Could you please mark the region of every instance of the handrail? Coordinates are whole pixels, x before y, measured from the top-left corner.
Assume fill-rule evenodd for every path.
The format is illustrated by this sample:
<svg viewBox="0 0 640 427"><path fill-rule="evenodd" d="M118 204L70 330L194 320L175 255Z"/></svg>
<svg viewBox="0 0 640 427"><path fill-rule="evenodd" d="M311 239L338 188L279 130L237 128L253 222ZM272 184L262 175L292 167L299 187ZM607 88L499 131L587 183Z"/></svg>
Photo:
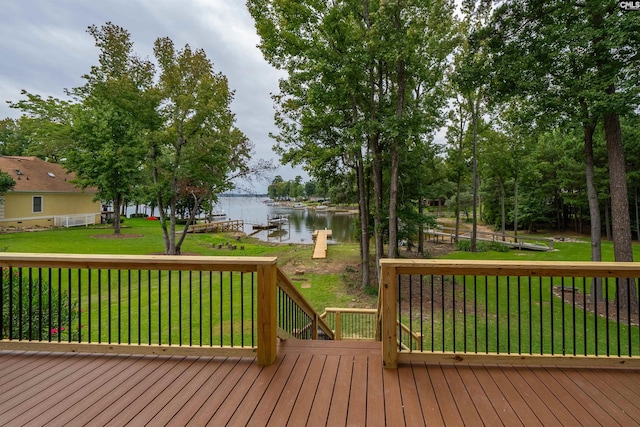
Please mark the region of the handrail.
<svg viewBox="0 0 640 427"><path fill-rule="evenodd" d="M376 340L376 330L375 325L378 311L377 309L357 308L347 308L327 307L320 317L330 323L327 315L332 313L334 328L334 339L338 340L345 339L344 337L348 336L348 339L371 339ZM374 320L374 327L372 330L371 324L363 326L362 318L358 320L354 319L357 315L373 316ZM345 315L354 315L348 316L344 319ZM371 337L371 332L373 332L373 337ZM351 327L346 326L347 324Z"/></svg>
<svg viewBox="0 0 640 427"><path fill-rule="evenodd" d="M318 327L328 337L326 338L333 340L335 336L333 332L320 317L319 315L294 285L286 274L278 266L277 271L277 287L283 292L292 300L294 304L302 310L311 320L310 326L312 329L313 339L317 339L317 335ZM287 331L290 333L293 331Z"/></svg>
<svg viewBox="0 0 640 427"><path fill-rule="evenodd" d="M400 362L423 360L453 363L461 362L498 363L582 364L640 366L640 311L638 305L640 264L607 262L563 262L385 259L380 261L381 275L379 298L384 367L394 367ZM402 335L413 334L420 333L424 346L422 351L402 348Z"/></svg>
<svg viewBox="0 0 640 427"><path fill-rule="evenodd" d="M291 303L283 308L305 313L312 321L315 339L318 328L331 338L332 332L279 268L275 257L222 257L200 256L43 254L18 253L0 253L0 349L147 354L171 354L255 357L260 365L272 364L277 355L279 295L284 295ZM300 330L291 329L285 333L300 334Z"/></svg>

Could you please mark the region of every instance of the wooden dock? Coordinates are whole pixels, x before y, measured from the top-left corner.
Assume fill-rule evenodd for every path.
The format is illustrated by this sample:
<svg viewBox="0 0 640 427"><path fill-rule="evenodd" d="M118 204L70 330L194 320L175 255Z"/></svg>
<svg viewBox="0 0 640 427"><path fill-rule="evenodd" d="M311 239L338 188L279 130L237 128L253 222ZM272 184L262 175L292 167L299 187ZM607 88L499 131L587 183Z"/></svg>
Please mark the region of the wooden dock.
<svg viewBox="0 0 640 427"><path fill-rule="evenodd" d="M313 254L312 259L325 259L327 254L327 239L332 236L332 230L315 230L313 233L313 237L315 241L315 245Z"/></svg>
<svg viewBox="0 0 640 427"><path fill-rule="evenodd" d="M548 238L535 238L528 236L518 236L517 238L513 235L506 235L506 240L502 240L502 234L498 233L492 233L477 231L477 241L493 242L507 246L513 249L540 251L550 251L554 250L554 239ZM455 229L447 227L443 227L439 229L429 229L425 231L426 239L445 242L445 240L449 240L449 243L454 243L455 239ZM471 235L469 230L461 230L458 235L458 239L471 240Z"/></svg>
<svg viewBox="0 0 640 427"><path fill-rule="evenodd" d="M207 223L197 224L192 224L187 232L192 233L205 233L210 232L214 233L223 232L233 232L235 231L240 232L244 232L244 222L241 220L228 220L226 221L220 221Z"/></svg>

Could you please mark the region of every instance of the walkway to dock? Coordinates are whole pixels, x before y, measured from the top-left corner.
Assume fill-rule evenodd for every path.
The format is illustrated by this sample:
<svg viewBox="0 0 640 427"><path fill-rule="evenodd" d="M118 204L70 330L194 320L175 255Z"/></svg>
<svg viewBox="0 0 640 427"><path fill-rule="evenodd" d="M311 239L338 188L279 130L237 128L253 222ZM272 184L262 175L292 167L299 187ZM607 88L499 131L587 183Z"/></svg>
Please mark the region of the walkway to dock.
<svg viewBox="0 0 640 427"><path fill-rule="evenodd" d="M325 259L327 254L327 239L332 236L332 230L315 230L313 233L313 237L315 241L315 246L313 254L312 259Z"/></svg>

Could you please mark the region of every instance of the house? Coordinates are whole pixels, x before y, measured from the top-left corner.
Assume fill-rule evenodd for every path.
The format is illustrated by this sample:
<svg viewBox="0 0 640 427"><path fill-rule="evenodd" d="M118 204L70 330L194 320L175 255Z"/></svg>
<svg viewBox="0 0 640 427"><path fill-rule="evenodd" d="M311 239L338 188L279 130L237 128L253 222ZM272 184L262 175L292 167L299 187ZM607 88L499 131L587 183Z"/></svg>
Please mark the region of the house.
<svg viewBox="0 0 640 427"><path fill-rule="evenodd" d="M10 175L17 184L0 199L0 227L36 227L67 226L93 224L100 221L100 201L95 201L96 192L95 188L82 189L72 183L75 175L66 171L62 165L48 162L36 157L0 156L0 169Z"/></svg>

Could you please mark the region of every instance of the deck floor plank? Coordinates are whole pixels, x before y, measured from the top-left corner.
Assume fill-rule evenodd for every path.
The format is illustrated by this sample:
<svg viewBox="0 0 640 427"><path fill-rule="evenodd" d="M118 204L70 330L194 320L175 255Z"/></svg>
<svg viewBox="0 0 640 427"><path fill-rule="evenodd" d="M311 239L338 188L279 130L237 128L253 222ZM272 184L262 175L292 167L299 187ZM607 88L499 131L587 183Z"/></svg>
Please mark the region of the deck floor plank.
<svg viewBox="0 0 640 427"><path fill-rule="evenodd" d="M163 385L157 385L158 395L154 398L141 410L136 413L127 423L133 425L146 425L159 414L164 407L176 400L176 397L182 390L185 387L201 374L209 362L209 358L198 358L182 372L179 376L169 383L164 385L164 389L160 390Z"/></svg>
<svg viewBox="0 0 640 427"><path fill-rule="evenodd" d="M253 359L239 382L237 382L232 391L227 397L212 418L211 423L215 425L221 425L230 421L236 412L238 407L242 402L247 394L251 391L252 387L255 382L262 374L262 369L267 369L260 366Z"/></svg>
<svg viewBox="0 0 640 427"><path fill-rule="evenodd" d="M536 425L541 426L536 417L529 407L512 387L510 383L507 382L508 390L502 389L497 384L494 378L485 367L475 367L472 369L467 369L475 376L483 391L499 416L503 424L507 426L514 426L523 425L524 419L530 425ZM517 416L521 413L521 417Z"/></svg>
<svg viewBox="0 0 640 427"><path fill-rule="evenodd" d="M425 421L422 412L415 409L420 408L420 401L418 393L417 386L411 365L407 364L405 365L399 365L397 369L401 396L402 400L402 406L404 409L404 421L407 426L414 426L425 425Z"/></svg>
<svg viewBox="0 0 640 427"><path fill-rule="evenodd" d="M233 416L229 421L227 425L230 427L235 426L246 426L253 415L255 409L262 398L276 375L287 370L286 366L281 372L281 366L285 360L289 363L295 363L295 357L279 356L275 363L269 366L264 367L260 374L244 397L242 401L238 406Z"/></svg>
<svg viewBox="0 0 640 427"><path fill-rule="evenodd" d="M430 426L445 426L440 408L438 404L437 397L425 364L418 362L412 363L412 367L420 401L421 408L426 424Z"/></svg>
<svg viewBox="0 0 640 427"><path fill-rule="evenodd" d="M566 370L559 371L555 369L554 377L564 388L568 394L572 395L580 405L591 413L598 423L605 425L629 425L633 420L619 410L621 409L616 405L606 396L597 390L592 388L589 382L584 380L582 376L576 373ZM603 410L596 410L598 406Z"/></svg>
<svg viewBox="0 0 640 427"><path fill-rule="evenodd" d="M315 399L309 415L308 422L308 427L317 427L327 425L327 420L331 404L331 397L333 393L340 360L340 357L335 355L325 355L326 358L321 377L317 389L317 396Z"/></svg>
<svg viewBox="0 0 640 427"><path fill-rule="evenodd" d="M312 355L300 355L276 404L278 411L274 411L268 421L267 426L274 426L278 427L287 424L296 401L299 396L312 359Z"/></svg>
<svg viewBox="0 0 640 427"><path fill-rule="evenodd" d="M274 376L272 380L268 385L264 393L260 399L248 423L253 426L262 426L266 425L274 411L275 406L279 399L300 356L296 356L287 354L281 362L278 371L278 375Z"/></svg>
<svg viewBox="0 0 640 427"><path fill-rule="evenodd" d="M201 408L189 421L186 425L201 426L210 422L213 417L237 383L243 376L253 361L241 359L234 364L233 368L224 379L221 383L203 404Z"/></svg>
<svg viewBox="0 0 640 427"><path fill-rule="evenodd" d="M110 366L108 358L87 358L88 363L84 367L79 367L75 370L61 379L55 379L50 384L45 383L39 384L42 388L40 392L29 398L22 400L21 404L13 408L16 418L11 418L11 422L17 425L22 425L36 418L39 414L29 410L33 406L47 407L58 410L58 413L68 407L69 403L67 401L74 392L75 387L80 380L88 384L101 378L99 377L107 372ZM6 420L10 420L9 416L3 416ZM55 417L55 414L49 414L49 417ZM18 415L21 410L22 414Z"/></svg>
<svg viewBox="0 0 640 427"><path fill-rule="evenodd" d="M353 366L355 356L346 356L340 358L338 370L335 381L327 422L327 426L342 425L346 425L349 405L349 398L353 376Z"/></svg>
<svg viewBox="0 0 640 427"><path fill-rule="evenodd" d="M440 366L435 365L431 366L427 366L427 371L428 375L431 379L436 395L437 401L440 408L442 417L444 421L445 425L463 425L463 421L457 407L453 396L450 390L446 379Z"/></svg>
<svg viewBox="0 0 640 427"><path fill-rule="evenodd" d="M483 425L482 419L465 385L461 380L456 367L443 365L441 368L449 386L452 396L465 425Z"/></svg>
<svg viewBox="0 0 640 427"><path fill-rule="evenodd" d="M42 425L49 424L53 421L59 425L63 425L80 413L86 407L93 407L94 404L110 393L112 387L128 379L132 376L139 372L144 372L147 365L152 359L141 356L118 356L115 358L109 359L103 364L104 370L94 382L82 380L87 385L81 385L81 382L75 382L72 388L72 393L63 400L41 412L33 419L29 422L38 425ZM101 385L98 388L90 385L96 383ZM100 355L98 358L103 359Z"/></svg>
<svg viewBox="0 0 640 427"><path fill-rule="evenodd" d="M362 426L366 424L367 416L367 393L368 357L364 356L355 356L353 360L353 365L351 386L348 398L349 402L347 412L347 425L354 426Z"/></svg>
<svg viewBox="0 0 640 427"><path fill-rule="evenodd" d="M85 407L70 423L76 425L84 425L90 422L102 425L109 421L139 396L148 390L152 389L154 384L161 378L171 371L171 369L182 361L183 357L176 358L156 358L150 362L144 375L137 374L114 387L110 393L104 396L90 407Z"/></svg>
<svg viewBox="0 0 640 427"><path fill-rule="evenodd" d="M168 402L160 409L148 423L149 426L158 425L165 425L169 423L183 407L191 401L205 383L210 380L216 371L225 364L226 358L207 358L206 362L199 374L190 381Z"/></svg>
<svg viewBox="0 0 640 427"><path fill-rule="evenodd" d="M635 420L640 420L640 409L635 405L633 400L629 400L629 396L625 395L624 391L621 392L620 388L616 388L614 383L609 382L602 377L599 372L585 369L575 369L573 372L581 375L590 384L583 387L584 390L594 395L598 396L602 395L613 403L628 416Z"/></svg>
<svg viewBox="0 0 640 427"><path fill-rule="evenodd" d="M290 419L305 425L309 419L310 413L317 395L318 388L325 364L327 356L323 355L317 355L312 357L308 370L302 384L298 398L292 411L290 417Z"/></svg>
<svg viewBox="0 0 640 427"><path fill-rule="evenodd" d="M368 365L367 390L367 415L366 426L385 426L385 412L384 401L382 368L382 360L378 357L370 357Z"/></svg>
<svg viewBox="0 0 640 427"><path fill-rule="evenodd" d="M185 357L180 359L175 364L170 360L163 361L168 365L167 370L162 369L152 374L149 382L146 381L133 387L114 404L116 411L104 411L98 416L90 421L98 425L115 426L121 426L128 425L134 417L142 411L154 400L175 380L192 366L193 362L192 358Z"/></svg>
<svg viewBox="0 0 640 427"><path fill-rule="evenodd" d="M27 380L24 380L24 374L3 386L8 392L3 394L0 398L0 405L8 407L14 405L14 402L19 402L21 405L28 404L28 400L35 396L43 393L47 393L48 388L55 385L59 381L64 380L67 373L56 368L56 363L52 360L46 361L46 370L41 371L40 374ZM85 372L87 365L93 360L85 355L78 355L75 359L75 365L77 370Z"/></svg>
<svg viewBox="0 0 640 427"><path fill-rule="evenodd" d="M472 369L466 366L458 366L456 368L461 383L466 389L484 425L494 426L503 425L515 426L514 419L507 423L501 418L492 402L496 400L496 404L500 404L503 397L500 392L492 395L487 392L482 386L475 375Z"/></svg>
<svg viewBox="0 0 640 427"><path fill-rule="evenodd" d="M575 412L583 410L578 403L569 396L566 396L561 387L551 381L541 381L534 371L539 371L544 368L535 367L533 368L519 368L515 370L521 377L525 386L530 388L539 398L543 405L550 410L560 421L562 425L586 425L579 420L584 416ZM539 407L533 407L534 413L542 409ZM595 424L595 420L591 418L591 425ZM510 375L511 379L518 378L514 375Z"/></svg>
<svg viewBox="0 0 640 427"><path fill-rule="evenodd" d="M627 368L561 368L497 365L474 366L466 364L437 365L420 362L400 365L398 369L383 369L379 344L358 342L304 342L288 340L279 344L278 357L272 366L260 367L253 358L177 356L91 355L73 353L47 354L0 351L0 368L10 375L3 361L8 360L11 366L20 367L20 378L29 388L14 390L0 386L0 426L128 425L224 425L233 426L256 425L325 426L360 425L364 426L441 425L640 425L640 370ZM14 377L9 383L19 387Z"/></svg>
<svg viewBox="0 0 640 427"><path fill-rule="evenodd" d="M398 425L396 426L406 425L405 418L404 409L402 406L402 401L399 381L398 372L396 369L383 369L383 389L385 412L385 419L386 425Z"/></svg>
<svg viewBox="0 0 640 427"><path fill-rule="evenodd" d="M200 411L206 401L224 381L235 365L240 359L228 360L230 359L222 359L223 361L214 366L204 382L205 376L203 375L198 382L201 385L195 390L193 395L189 397L187 402L182 404L171 419L167 423L168 426L184 426L194 415Z"/></svg>

